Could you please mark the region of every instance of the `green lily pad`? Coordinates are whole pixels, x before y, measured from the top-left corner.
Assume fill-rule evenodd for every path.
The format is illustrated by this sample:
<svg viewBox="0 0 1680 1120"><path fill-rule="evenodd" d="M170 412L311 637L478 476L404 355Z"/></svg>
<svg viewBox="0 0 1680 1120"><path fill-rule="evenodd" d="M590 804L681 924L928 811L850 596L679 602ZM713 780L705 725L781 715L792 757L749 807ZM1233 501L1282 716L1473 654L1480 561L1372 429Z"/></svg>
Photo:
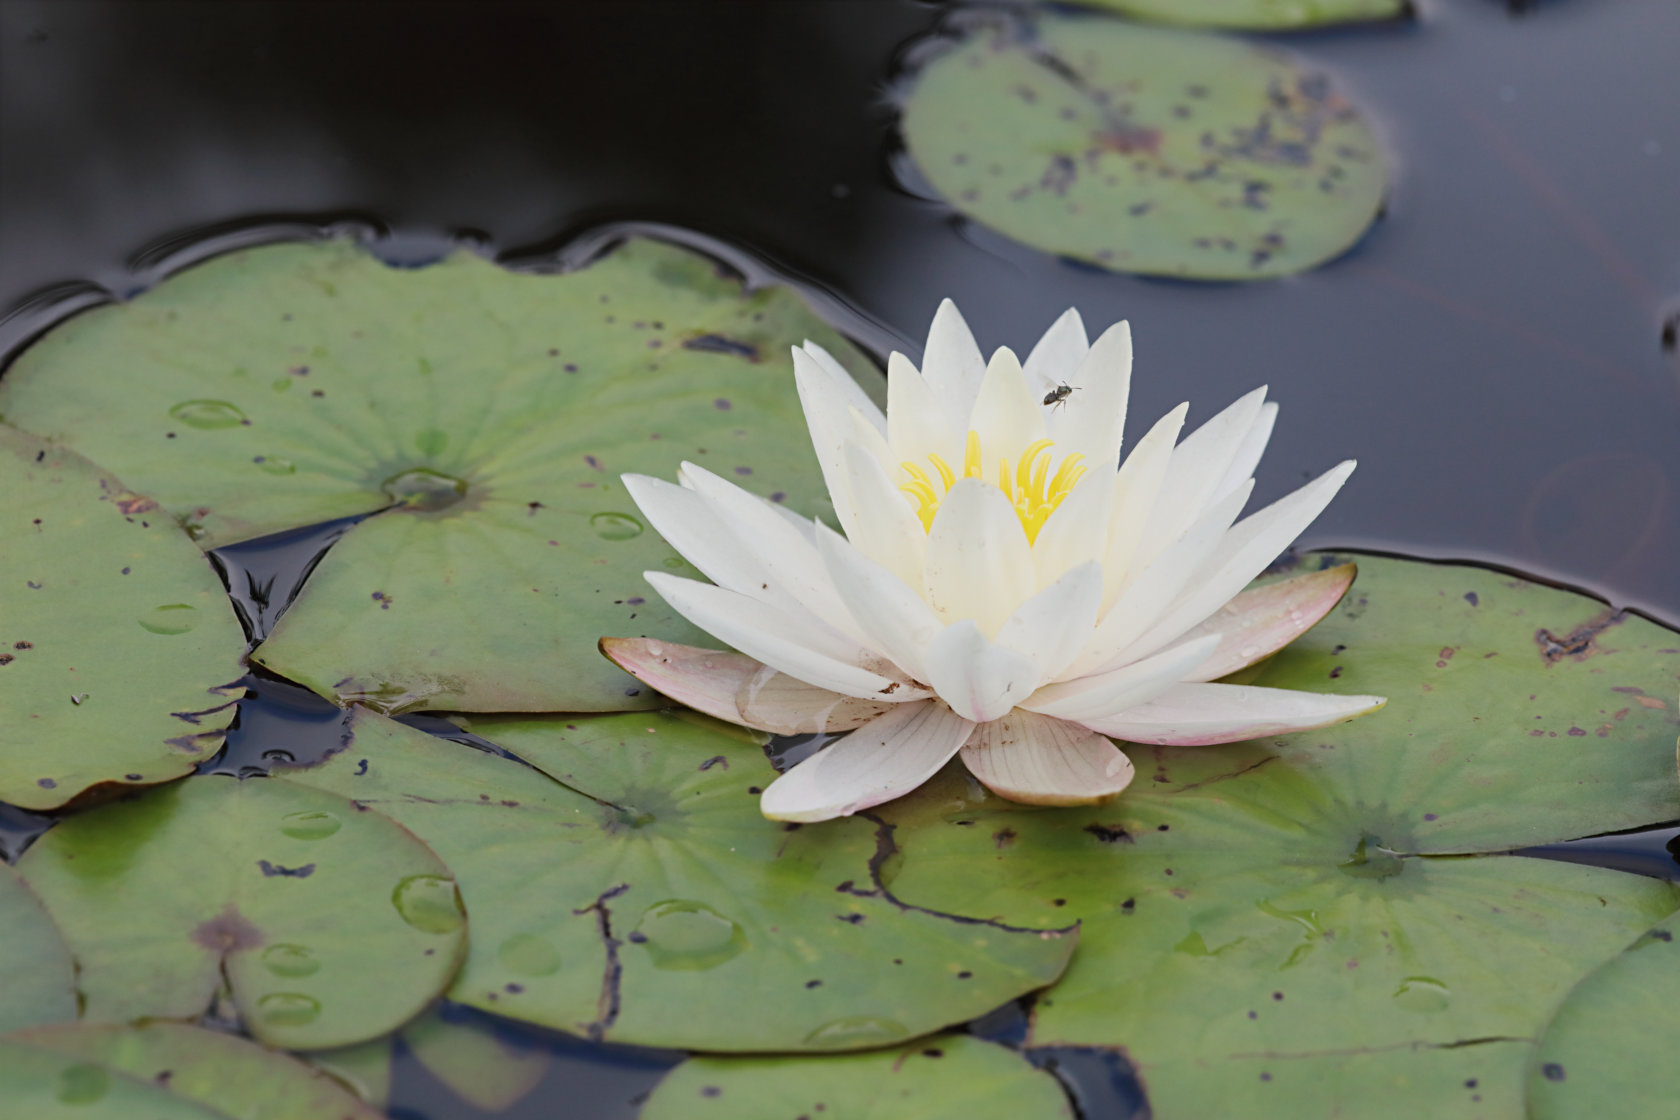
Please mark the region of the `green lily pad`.
<svg viewBox="0 0 1680 1120"><path fill-rule="evenodd" d="M1672 916L1639 937L1627 950L1581 982L1568 997L1542 1037L1528 1075L1528 1115L1536 1120L1600 1116L1660 1116L1680 1102L1680 1065L1674 1061L1674 1039L1680 1027L1680 915Z"/></svg>
<svg viewBox="0 0 1680 1120"><path fill-rule="evenodd" d="M1408 15L1412 9L1409 0L1076 0L1081 4L1155 22L1197 27L1260 30L1278 30L1395 19Z"/></svg>
<svg viewBox="0 0 1680 1120"><path fill-rule="evenodd" d="M153 784L182 776L219 749L242 688L245 637L214 568L151 499L139 496L83 457L0 424L0 655L0 682L8 712L5 750L0 750L0 799L32 810L58 808L93 786Z"/></svg>
<svg viewBox="0 0 1680 1120"><path fill-rule="evenodd" d="M225 981L248 1030L263 1042L296 1049L349 1045L389 1031L415 1015L450 982L464 947L465 923L449 871L426 846L387 819L341 798L276 779L209 776L186 780L72 817L42 836L22 857L17 868L56 919L78 964L85 1019L120 1023L144 1018L194 1018L207 1010Z"/></svg>
<svg viewBox="0 0 1680 1120"><path fill-rule="evenodd" d="M902 131L910 155L927 182L964 215L1032 247L1119 271L1214 280L1252 280L1295 273L1321 264L1352 246L1380 211L1386 189L1385 154L1366 121L1328 79L1268 49L1225 38L1097 18L1043 14L1023 26L985 26L929 63L914 79L902 106Z"/></svg>
<svg viewBox="0 0 1680 1120"><path fill-rule="evenodd" d="M37 898L8 865L0 863L0 977L0 1035L16 1029L73 1020L77 1017L74 962L57 928Z"/></svg>
<svg viewBox="0 0 1680 1120"><path fill-rule="evenodd" d="M1534 1037L1574 982L1680 904L1680 887L1599 869L1485 852L1680 816L1675 774L1673 696L1680 636L1635 616L1614 616L1586 598L1475 568L1360 557L1360 576L1348 598L1317 628L1248 676L1260 684L1388 695L1389 707L1363 721L1274 740L1201 748L1132 747L1140 779L1111 807L1033 811L992 800L958 772L884 813L895 822L902 860L893 890L910 903L998 915L1017 924L1084 922L1083 947L1064 978L1035 1008L1031 1043L1121 1048L1138 1068L1156 1118L1243 1114L1466 1117L1517 1112Z"/></svg>
<svg viewBox="0 0 1680 1120"><path fill-rule="evenodd" d="M1067 1120L1074 1116L1067 1097L1053 1077L1037 1070L1017 1052L962 1034L928 1038L897 1049L822 1058L693 1058L676 1067L657 1087L640 1113L641 1120L734 1120L741 1117L865 1117L875 1120Z"/></svg>
<svg viewBox="0 0 1680 1120"><path fill-rule="evenodd" d="M978 918L902 907L873 878L891 872L877 861L877 826L862 818L793 827L761 817L757 794L775 776L759 747L713 721L661 712L600 717L474 718L471 730L514 752L530 766L447 743L365 711L349 716L346 747L316 768L288 770L289 780L333 791L390 816L435 847L457 876L474 928L466 965L448 996L471 1006L596 1039L703 1050L840 1050L889 1045L978 1015L1060 976L1076 939L1072 931L1018 931ZM719 1014L729 1007L752 1007L751 1015Z"/></svg>
<svg viewBox="0 0 1680 1120"><path fill-rule="evenodd" d="M354 1093L359 1100L376 1109L383 1109L388 1102L391 1082L392 1036L384 1036L373 1040L349 1046L299 1053L294 1056L327 1074Z"/></svg>
<svg viewBox="0 0 1680 1120"><path fill-rule="evenodd" d="M463 252L423 269L391 269L349 243L283 244L236 252L189 269L127 303L100 307L59 326L21 355L0 383L0 410L8 422L96 455L184 523L205 548L376 510L334 545L253 659L331 699L393 710L619 710L649 706L657 700L595 651L600 635L658 633L680 641L705 640L644 587L642 570L690 570L641 520L618 478L629 470L667 477L688 457L813 516L829 509L796 394L787 348L810 337L855 370L868 362L785 288L746 290L705 257L663 243L633 239L585 269L561 275L517 274Z"/></svg>
<svg viewBox="0 0 1680 1120"><path fill-rule="evenodd" d="M110 1117L116 1120L211 1116L242 1120L380 1120L383 1114L367 1106L332 1078L291 1057L228 1034L175 1023L152 1023L137 1027L84 1024L19 1032L0 1042L0 1050L13 1052L15 1065L0 1064L0 1099L31 1104L19 1117Z"/></svg>

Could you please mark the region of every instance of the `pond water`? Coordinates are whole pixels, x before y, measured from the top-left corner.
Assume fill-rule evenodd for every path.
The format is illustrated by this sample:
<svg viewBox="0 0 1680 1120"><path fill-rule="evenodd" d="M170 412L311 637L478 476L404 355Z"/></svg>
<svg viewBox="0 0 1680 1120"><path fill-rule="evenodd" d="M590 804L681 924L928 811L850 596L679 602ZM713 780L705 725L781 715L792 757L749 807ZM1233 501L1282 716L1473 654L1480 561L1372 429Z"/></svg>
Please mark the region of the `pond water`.
<svg viewBox="0 0 1680 1120"><path fill-rule="evenodd" d="M692 3L471 4L144 3L7 0L0 20L0 360L71 311L147 287L180 266L241 244L335 228L366 235L389 261L420 263L461 242L520 266L577 261L626 231L659 234L716 254L755 280L796 283L821 313L875 355L910 351L940 297L955 298L987 348L1030 343L1063 308L1076 305L1093 327L1129 317L1138 344L1133 417L1156 417L1186 396L1203 409L1266 381L1284 410L1254 497L1262 505L1345 456L1361 459L1353 482L1299 543L1485 562L1572 586L1672 625L1680 620L1680 363L1673 336L1680 303L1680 73L1672 64L1680 7L1666 0L1449 0L1420 3L1420 21L1271 37L1332 73L1374 119L1397 165L1385 214L1346 256L1299 277L1250 285L1172 282L1117 275L1055 259L968 222L930 194L894 138L896 90L951 8L908 0ZM626 1116L679 1054L602 1046L503 1022L495 1029L555 1058L541 1085L502 1116ZM259 675L222 756L208 768L235 773L336 742L337 712L304 689ZM343 523L223 549L217 555L253 637L263 634ZM1680 881L1680 825L1533 851ZM1141 1099L1128 1075L1085 1053L1044 1054L1091 1117L1128 1116ZM412 1060L398 1059L391 1115L456 1120L477 1116ZM12 860L49 819L0 805L0 849ZM1018 1042L1024 1021L1012 1005L973 1026L986 1037ZM440 719L410 717L416 727L461 737Z"/></svg>

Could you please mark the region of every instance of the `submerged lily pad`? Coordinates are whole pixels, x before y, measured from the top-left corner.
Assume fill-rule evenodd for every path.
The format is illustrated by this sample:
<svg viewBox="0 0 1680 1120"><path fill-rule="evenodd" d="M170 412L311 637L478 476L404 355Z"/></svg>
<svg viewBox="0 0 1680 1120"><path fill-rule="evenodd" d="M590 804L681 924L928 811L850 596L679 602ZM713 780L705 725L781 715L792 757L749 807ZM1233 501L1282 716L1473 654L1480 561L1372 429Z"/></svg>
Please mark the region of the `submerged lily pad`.
<svg viewBox="0 0 1680 1120"><path fill-rule="evenodd" d="M1158 22L1188 26L1259 30L1289 29L1400 18L1412 12L1411 0L1075 0L1080 4L1114 11L1130 16Z"/></svg>
<svg viewBox="0 0 1680 1120"><path fill-rule="evenodd" d="M1053 1077L1035 1069L1020 1054L1001 1046L962 1034L925 1039L897 1049L822 1058L693 1058L677 1067L658 1085L640 1114L640 1120L737 1120L742 1117L865 1117L876 1120L1070 1120L1074 1116L1067 1097Z"/></svg>
<svg viewBox="0 0 1680 1120"><path fill-rule="evenodd" d="M744 289L706 257L662 243L632 240L585 269L561 275L515 274L464 252L422 269L391 269L348 243L284 244L236 252L189 269L127 303L101 307L63 323L22 354L0 383L0 411L10 423L96 454L187 526L205 548L343 517L373 513L333 546L254 659L330 698L395 710L618 710L649 706L655 699L595 651L601 634L661 633L680 641L704 639L646 590L642 570L685 565L641 520L618 478L626 470L666 477L691 458L810 515L826 512L824 491L796 396L787 348L811 337L856 370L868 363L786 288Z"/></svg>
<svg viewBox="0 0 1680 1120"><path fill-rule="evenodd" d="M1367 123L1329 79L1269 50L1225 38L1096 18L1044 14L1023 26L986 26L928 63L915 78L903 104L902 131L910 154L926 181L962 213L1026 245L1120 271L1216 280L1251 280L1294 273L1324 263L1352 245L1377 215L1386 190L1385 155Z"/></svg>
<svg viewBox="0 0 1680 1120"><path fill-rule="evenodd" d="M1251 675L1258 684L1388 695L1388 708L1362 721L1274 740L1201 748L1132 747L1140 778L1116 804L1100 809L1031 811L996 801L955 771L925 794L888 808L903 857L893 890L906 901L1049 925L1076 917L1086 924L1081 950L1060 984L1036 1003L1031 1043L1123 1048L1147 1087L1153 1116L1164 1118L1243 1114L1466 1117L1520 1112L1524 1074L1545 1017L1580 977L1680 904L1680 887L1604 870L1484 852L1679 817L1673 703L1680 637L1639 617L1611 615L1592 600L1480 569L1363 557L1353 593L1315 629Z"/></svg>
<svg viewBox="0 0 1680 1120"><path fill-rule="evenodd" d="M460 1099L487 1112L502 1112L529 1095L554 1064L551 1052L531 1044L520 1047L489 1031L482 1022L452 1019L434 1008L402 1030L400 1038L412 1056Z"/></svg>
<svg viewBox="0 0 1680 1120"><path fill-rule="evenodd" d="M1527 1114L1535 1120L1555 1120L1599 1116L1660 1116L1680 1102L1680 1063L1675 1062L1675 1036L1680 1027L1680 915L1672 916L1640 936L1627 950L1581 982L1568 997L1545 1032L1529 1069Z"/></svg>
<svg viewBox="0 0 1680 1120"><path fill-rule="evenodd" d="M151 499L137 495L83 457L0 424L0 689L6 697L6 746L0 753L0 799L32 810L58 808L93 786L154 784L186 774L220 747L239 695L245 637L214 568Z"/></svg>
<svg viewBox="0 0 1680 1120"><path fill-rule="evenodd" d="M77 1017L74 964L57 928L36 897L9 866L0 861L0 1034L16 1029L73 1020Z"/></svg>
<svg viewBox="0 0 1680 1120"><path fill-rule="evenodd" d="M332 1078L291 1057L227 1034L176 1023L152 1023L137 1027L84 1024L20 1032L0 1041L0 1047L11 1052L12 1063L0 1059L0 1100L29 1106L17 1116L99 1118L118 1120L210 1116L247 1120L380 1120L383 1114L367 1106Z"/></svg>
<svg viewBox="0 0 1680 1120"><path fill-rule="evenodd" d="M66 820L36 841L17 868L56 919L78 964L85 1019L100 1021L195 1017L208 1010L224 982L247 1028L261 1041L294 1049L349 1045L392 1030L417 1013L449 983L465 944L465 922L449 871L427 847L390 821L338 797L276 779L211 776L188 779Z"/></svg>
<svg viewBox="0 0 1680 1120"><path fill-rule="evenodd" d="M765 820L757 796L775 775L759 748L722 725L662 712L601 717L474 718L470 729L518 754L528 765L440 741L369 712L349 716L346 748L318 767L287 771L290 780L333 791L394 818L441 853L457 877L474 928L468 958L449 998L478 1008L600 1040L706 1050L844 1050L887 1045L968 1019L1057 979L1074 947L1073 930L1019 931L977 917L905 907L887 893L876 825L862 818L803 827ZM721 1013L731 1007L751 1007L752 1014Z"/></svg>

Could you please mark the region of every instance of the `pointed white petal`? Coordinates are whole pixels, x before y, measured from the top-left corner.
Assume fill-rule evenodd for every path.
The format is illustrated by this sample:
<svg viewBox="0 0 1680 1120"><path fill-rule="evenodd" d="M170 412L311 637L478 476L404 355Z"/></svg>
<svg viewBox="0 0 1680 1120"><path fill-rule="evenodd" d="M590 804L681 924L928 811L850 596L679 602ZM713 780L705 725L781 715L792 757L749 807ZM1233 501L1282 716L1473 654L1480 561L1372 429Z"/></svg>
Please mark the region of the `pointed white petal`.
<svg viewBox="0 0 1680 1120"><path fill-rule="evenodd" d="M1107 552L1109 518L1113 505L1113 480L1109 471L1093 471L1086 474L1044 523L1031 545L1037 587L1047 587L1071 568L1093 561L1100 565Z"/></svg>
<svg viewBox="0 0 1680 1120"><path fill-rule="evenodd" d="M851 814L908 793L932 777L969 737L974 726L938 702L902 704L812 755L772 782L761 799L761 812L770 819L803 822L821 821Z"/></svg>
<svg viewBox="0 0 1680 1120"><path fill-rule="evenodd" d="M1251 481L1208 509L1187 531L1131 580L1129 576L1115 605L1102 617L1090 642L1069 667L1068 675L1082 676L1122 665L1143 655L1133 650L1136 641L1179 601L1185 590L1218 547L1253 486Z"/></svg>
<svg viewBox="0 0 1680 1120"><path fill-rule="evenodd" d="M1028 383L1038 394L1039 398L1074 375L1090 349L1082 319L1077 309L1070 308L1059 317L1034 346L1023 366Z"/></svg>
<svg viewBox="0 0 1680 1120"><path fill-rule="evenodd" d="M960 754L968 770L993 792L1012 801L1040 805L1066 806L1098 804L1116 797L1131 781L1135 772L1129 759L1108 739L1075 724L1016 709L997 720L977 726Z"/></svg>
<svg viewBox="0 0 1680 1120"><path fill-rule="evenodd" d="M1067 382L1077 390L1062 404L1047 408L1048 422L1059 453L1076 452L1084 456L1092 471L1111 471L1118 462L1128 402L1132 360L1132 342L1128 323L1115 323L1097 339L1078 369L1067 374Z"/></svg>
<svg viewBox="0 0 1680 1120"><path fill-rule="evenodd" d="M1216 497L1216 489L1225 476L1264 405L1265 386L1248 393L1201 426L1174 449L1159 496L1140 544L1144 563L1182 533Z"/></svg>
<svg viewBox="0 0 1680 1120"><path fill-rule="evenodd" d="M835 590L809 537L789 524L769 502L738 487L711 472L687 461L680 468L681 475L713 510L717 521L743 542L749 542L772 588L778 587L831 628L856 640L862 635Z"/></svg>
<svg viewBox="0 0 1680 1120"><path fill-rule="evenodd" d="M641 475L627 474L621 477L628 492L654 529L689 562L719 586L789 609L797 603L778 586L769 586L769 575L759 557L721 523L711 505L692 488Z"/></svg>
<svg viewBox="0 0 1680 1120"><path fill-rule="evenodd" d="M1130 577L1134 577L1145 561L1140 560L1140 545L1157 501L1188 406L1181 404L1158 420L1124 460L1113 483L1113 503L1109 519L1105 571L1104 613L1111 608Z"/></svg>
<svg viewBox="0 0 1680 1120"><path fill-rule="evenodd" d="M893 351L888 364L888 439L893 460L887 473L896 483L907 480L908 475L900 475L899 464L907 461L932 475L929 456L936 454L954 468L960 464L966 430L958 433L957 426L967 417L948 413L930 385L903 354Z"/></svg>
<svg viewBox="0 0 1680 1120"><path fill-rule="evenodd" d="M816 456L832 501L837 511L850 506L850 499L846 490L841 449L852 430L851 407L848 396L817 358L799 348L792 348L796 386Z"/></svg>
<svg viewBox="0 0 1680 1120"><path fill-rule="evenodd" d="M1117 714L1153 698L1192 675L1219 645L1218 635L1210 635L1116 669L1081 678L1046 685L1020 704L1024 708L1047 715L1088 724L1090 720Z"/></svg>
<svg viewBox="0 0 1680 1120"><path fill-rule="evenodd" d="M814 622L721 588L675 577L663 572L644 572L644 577L673 608L695 625L742 652L793 677L819 687L867 699L908 700L921 691L862 666L867 664L891 671L891 667L864 648Z"/></svg>
<svg viewBox="0 0 1680 1120"><path fill-rule="evenodd" d="M1001 459L1012 473L1021 455L1030 444L1046 437L1044 414L1040 404L1041 395L1032 393L1014 353L1005 347L997 350L989 363L966 427L978 433L985 458L981 466L983 478L994 479Z"/></svg>
<svg viewBox="0 0 1680 1120"><path fill-rule="evenodd" d="M845 461L850 492L858 507L855 522L846 535L858 550L914 587L921 587L926 552L927 534L907 495L892 484L875 459L855 445L847 445Z"/></svg>
<svg viewBox="0 0 1680 1120"><path fill-rule="evenodd" d="M1188 746L1220 744L1325 727L1375 711L1387 702L1382 697L1353 695L1345 696L1226 684L1188 683L1174 685L1155 699L1112 717L1082 721L1090 729L1127 741L1163 745Z"/></svg>
<svg viewBox="0 0 1680 1120"><path fill-rule="evenodd" d="M943 413L959 422L969 415L985 373L986 364L972 333L953 302L946 298L940 305L931 324L922 364L922 375L938 399Z"/></svg>
<svg viewBox="0 0 1680 1120"><path fill-rule="evenodd" d="M924 575L925 599L946 623L973 618L985 634L995 634L1008 616L1037 589L1030 547L1016 511L1000 490L978 479L960 479L940 504L928 534Z"/></svg>
<svg viewBox="0 0 1680 1120"><path fill-rule="evenodd" d="M947 628L930 643L924 655L926 674L922 679L958 714L978 723L998 718L1033 692L1038 680L1037 666L1020 653L989 641L971 620L965 620Z"/></svg>
<svg viewBox="0 0 1680 1120"><path fill-rule="evenodd" d="M617 665L663 695L683 705L725 721L783 735L841 732L858 727L893 707L893 702L865 700L809 685L742 654L705 649L645 638L602 638L599 649Z"/></svg>
<svg viewBox="0 0 1680 1120"><path fill-rule="evenodd" d="M924 679L923 653L944 628L944 624L916 591L892 571L870 559L832 531L822 527L818 533L818 551L839 594L870 645L880 651L914 679Z"/></svg>
<svg viewBox="0 0 1680 1120"><path fill-rule="evenodd" d="M1263 403L1252 425L1240 444L1224 477L1214 490L1214 499L1221 497L1245 480L1253 476L1271 436L1278 413L1278 404L1269 401Z"/></svg>
<svg viewBox="0 0 1680 1120"><path fill-rule="evenodd" d="M1222 639L1217 649L1201 667L1184 679L1201 682L1215 680L1254 663L1274 653L1311 628L1339 602L1356 576L1356 565L1348 564L1292 577L1240 593L1204 621L1173 642L1171 649L1214 633Z"/></svg>
<svg viewBox="0 0 1680 1120"><path fill-rule="evenodd" d="M1064 669L1090 638L1096 622L1102 587L1102 572L1099 564L1093 561L1072 569L1045 589L1023 603L998 631L997 643L1014 650L1030 660L1037 668L1037 683L1052 679Z"/></svg>
<svg viewBox="0 0 1680 1120"><path fill-rule="evenodd" d="M886 431L886 418L881 410L862 388L848 370L823 347L807 339L803 344L803 349L815 359L831 377L836 387L851 407L857 410L883 437Z"/></svg>
<svg viewBox="0 0 1680 1120"><path fill-rule="evenodd" d="M1138 657L1168 644L1217 610L1277 558L1328 504L1355 468L1351 459L1232 527L1200 570L1186 594L1139 636L1129 652Z"/></svg>

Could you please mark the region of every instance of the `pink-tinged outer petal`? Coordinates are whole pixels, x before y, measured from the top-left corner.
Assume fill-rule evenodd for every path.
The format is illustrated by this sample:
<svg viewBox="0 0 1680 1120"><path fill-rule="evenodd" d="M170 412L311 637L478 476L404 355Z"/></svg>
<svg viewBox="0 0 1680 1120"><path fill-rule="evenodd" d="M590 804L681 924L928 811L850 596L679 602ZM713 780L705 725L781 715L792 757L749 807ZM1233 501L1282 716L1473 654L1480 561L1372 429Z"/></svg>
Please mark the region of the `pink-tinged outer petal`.
<svg viewBox="0 0 1680 1120"><path fill-rule="evenodd" d="M600 639L599 650L610 660L648 686L676 702L725 721L776 734L789 735L846 731L861 726L895 706L890 702L865 700L809 685L739 653L718 651L643 638L607 638Z"/></svg>
<svg viewBox="0 0 1680 1120"><path fill-rule="evenodd" d="M1038 668L1030 659L1007 647L990 642L971 619L950 626L933 640L924 656L925 680L942 700L963 717L979 723L998 718L1031 694L1040 680Z"/></svg>
<svg viewBox="0 0 1680 1120"><path fill-rule="evenodd" d="M960 753L968 770L993 792L1012 801L1045 806L1095 805L1112 799L1130 784L1135 774L1131 761L1107 738L1076 724L1016 709L998 720L978 725Z"/></svg>
<svg viewBox="0 0 1680 1120"><path fill-rule="evenodd" d="M921 369L923 377L938 399L942 411L955 424L963 424L971 411L986 370L986 362L968 326L953 302L946 298L941 303L931 323Z"/></svg>
<svg viewBox="0 0 1680 1120"><path fill-rule="evenodd" d="M1336 695L1217 683L1184 683L1173 686L1153 700L1109 717L1078 721L1092 730L1130 742L1175 746L1215 745L1314 729L1345 722L1381 708L1387 699L1368 695Z"/></svg>
<svg viewBox="0 0 1680 1120"><path fill-rule="evenodd" d="M936 773L968 740L975 725L936 701L899 705L796 765L771 783L761 798L761 812L772 820L811 822L846 816L900 796L920 786Z"/></svg>
<svg viewBox="0 0 1680 1120"><path fill-rule="evenodd" d="M1158 696L1169 688L1191 677L1204 659L1220 645L1218 635L1207 635L1200 639L1115 669L1085 677L1046 685L1021 703L1022 707L1047 715L1088 724L1092 720L1121 714Z"/></svg>
<svg viewBox="0 0 1680 1120"><path fill-rule="evenodd" d="M1199 682L1214 681L1271 655L1311 628L1334 608L1352 584L1358 568L1352 563L1285 579L1240 593L1212 616L1174 643L1171 649L1215 633L1221 637L1220 645L1205 663L1185 680Z"/></svg>

